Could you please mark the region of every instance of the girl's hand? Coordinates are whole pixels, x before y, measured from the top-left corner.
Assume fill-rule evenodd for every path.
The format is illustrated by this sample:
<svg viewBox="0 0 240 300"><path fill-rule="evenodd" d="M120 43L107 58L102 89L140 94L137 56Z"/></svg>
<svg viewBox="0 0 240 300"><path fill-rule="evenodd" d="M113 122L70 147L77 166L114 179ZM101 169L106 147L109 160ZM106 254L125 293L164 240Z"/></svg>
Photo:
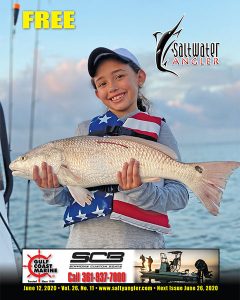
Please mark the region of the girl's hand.
<svg viewBox="0 0 240 300"><path fill-rule="evenodd" d="M131 159L129 163L124 163L121 173L120 171L117 173L118 183L122 190L127 190L135 188L141 185L142 183L139 171L139 162L134 159Z"/></svg>
<svg viewBox="0 0 240 300"><path fill-rule="evenodd" d="M33 179L39 187L44 188L56 188L60 186L57 176L53 173L52 168L52 167L45 162L42 162L42 177L40 177L39 171L39 167L35 165L33 169Z"/></svg>

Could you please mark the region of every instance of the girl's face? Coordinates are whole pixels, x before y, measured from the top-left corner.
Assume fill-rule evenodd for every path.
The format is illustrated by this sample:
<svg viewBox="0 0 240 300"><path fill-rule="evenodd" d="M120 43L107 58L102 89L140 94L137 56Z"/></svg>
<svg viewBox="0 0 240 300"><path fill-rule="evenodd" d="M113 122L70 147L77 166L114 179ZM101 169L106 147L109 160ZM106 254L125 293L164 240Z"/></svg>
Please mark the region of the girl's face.
<svg viewBox="0 0 240 300"><path fill-rule="evenodd" d="M96 86L96 95L103 103L106 106L115 114L120 117L130 112L134 111L137 107L137 103L138 91L140 85L141 87L147 77L145 73L142 69L137 73L128 65L114 59L107 59L102 62L99 66L96 73L95 77L93 79Z"/></svg>

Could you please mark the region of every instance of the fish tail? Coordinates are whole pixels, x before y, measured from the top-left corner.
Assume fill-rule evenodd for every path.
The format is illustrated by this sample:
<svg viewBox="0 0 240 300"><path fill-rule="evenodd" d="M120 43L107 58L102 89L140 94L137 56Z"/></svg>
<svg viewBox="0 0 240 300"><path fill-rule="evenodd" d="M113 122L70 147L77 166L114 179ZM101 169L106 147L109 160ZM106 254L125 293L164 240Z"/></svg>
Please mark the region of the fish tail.
<svg viewBox="0 0 240 300"><path fill-rule="evenodd" d="M216 215L219 213L219 208L223 192L227 183L228 179L232 173L236 168L240 167L240 162L230 161L224 162L210 162L192 163L189 165L193 166L198 173L194 180L192 180L189 186L194 193L200 199L203 204L211 214Z"/></svg>

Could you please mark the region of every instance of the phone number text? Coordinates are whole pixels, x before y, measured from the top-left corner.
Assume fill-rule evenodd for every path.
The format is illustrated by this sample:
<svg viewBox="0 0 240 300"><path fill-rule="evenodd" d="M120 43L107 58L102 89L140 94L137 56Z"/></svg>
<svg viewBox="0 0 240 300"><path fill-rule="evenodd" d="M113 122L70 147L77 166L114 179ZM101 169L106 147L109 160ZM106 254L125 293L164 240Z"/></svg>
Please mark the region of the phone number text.
<svg viewBox="0 0 240 300"><path fill-rule="evenodd" d="M124 272L79 272L71 273L73 272L68 272L68 282L71 283L81 282L85 283L92 282L100 283L109 282L118 283L122 283L126 282L126 273Z"/></svg>

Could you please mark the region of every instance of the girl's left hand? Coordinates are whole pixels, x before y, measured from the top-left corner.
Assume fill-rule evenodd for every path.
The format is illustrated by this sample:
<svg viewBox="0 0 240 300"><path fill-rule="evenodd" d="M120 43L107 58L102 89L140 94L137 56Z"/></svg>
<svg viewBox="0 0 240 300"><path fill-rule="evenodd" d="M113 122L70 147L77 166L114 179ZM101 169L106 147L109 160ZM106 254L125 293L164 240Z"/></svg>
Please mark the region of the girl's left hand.
<svg viewBox="0 0 240 300"><path fill-rule="evenodd" d="M122 171L117 173L118 183L122 190L127 190L135 188L141 185L142 183L139 171L139 162L134 159L131 159L129 163L124 163Z"/></svg>

